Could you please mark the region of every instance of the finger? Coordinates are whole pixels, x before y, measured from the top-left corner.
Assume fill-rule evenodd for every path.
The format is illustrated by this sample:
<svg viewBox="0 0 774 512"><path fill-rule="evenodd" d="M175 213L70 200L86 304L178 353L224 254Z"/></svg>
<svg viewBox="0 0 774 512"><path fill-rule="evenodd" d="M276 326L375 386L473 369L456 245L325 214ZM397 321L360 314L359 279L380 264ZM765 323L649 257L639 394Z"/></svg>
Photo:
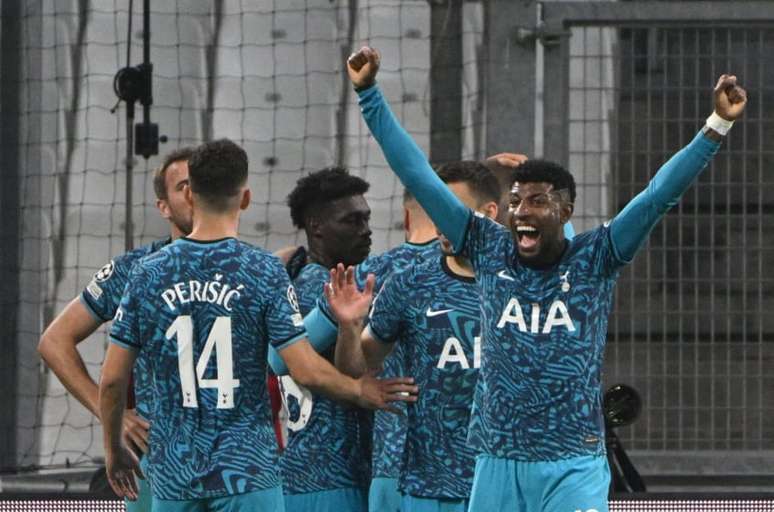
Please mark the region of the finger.
<svg viewBox="0 0 774 512"><path fill-rule="evenodd" d="M147 439L139 432L133 430L129 430L128 434L131 441L142 453L147 454L148 450Z"/></svg>
<svg viewBox="0 0 774 512"><path fill-rule="evenodd" d="M345 286L346 276L346 269L342 263L337 263L337 291L343 290Z"/></svg>
<svg viewBox="0 0 774 512"><path fill-rule="evenodd" d="M395 394L388 394L384 396L384 402L406 402L413 403L418 400L418 396L416 394L400 393Z"/></svg>
<svg viewBox="0 0 774 512"><path fill-rule="evenodd" d="M366 283L363 292L364 294L369 296L372 295L375 287L375 275L371 273L367 275L367 278Z"/></svg>
<svg viewBox="0 0 774 512"><path fill-rule="evenodd" d="M383 390L390 394L400 394L404 395L408 393L409 394L417 394L419 390L417 386L413 385L405 384L393 384L391 385L383 386Z"/></svg>
<svg viewBox="0 0 774 512"><path fill-rule="evenodd" d="M388 385L405 384L410 385L414 384L414 377L392 377L394 378L383 379L382 382L384 385Z"/></svg>
<svg viewBox="0 0 774 512"><path fill-rule="evenodd" d="M108 481L111 488L118 498L124 498L125 494L123 490L117 481L109 475L108 476Z"/></svg>
<svg viewBox="0 0 774 512"><path fill-rule="evenodd" d="M354 284L354 270L353 266L348 266L346 270L345 277L345 285L349 287L353 286Z"/></svg>
<svg viewBox="0 0 774 512"><path fill-rule="evenodd" d="M146 431L148 431L150 427L150 423L144 418L140 415L135 413L132 420Z"/></svg>
<svg viewBox="0 0 774 512"><path fill-rule="evenodd" d="M126 475L126 483L129 494L130 499L135 500L138 498L139 491L137 483L133 476L131 472Z"/></svg>

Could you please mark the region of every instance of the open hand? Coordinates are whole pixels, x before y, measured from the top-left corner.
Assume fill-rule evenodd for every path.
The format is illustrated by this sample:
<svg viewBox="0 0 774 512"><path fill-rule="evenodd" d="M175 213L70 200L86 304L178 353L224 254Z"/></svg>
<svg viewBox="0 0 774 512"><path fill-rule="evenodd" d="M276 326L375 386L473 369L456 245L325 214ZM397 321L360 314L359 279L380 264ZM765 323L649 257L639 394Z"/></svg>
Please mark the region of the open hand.
<svg viewBox="0 0 774 512"><path fill-rule="evenodd" d="M345 270L343 264L339 263L336 267L330 270L330 282L325 285L324 293L332 312L340 324L347 324L359 322L368 315L373 295L375 283L375 277L372 273L368 275L365 286L362 293L358 288L354 278L354 269L351 265Z"/></svg>
<svg viewBox="0 0 774 512"><path fill-rule="evenodd" d="M414 384L414 378L402 377L386 379L377 379L375 376L378 371L370 371L357 380L360 386L360 391L357 405L364 408L385 410L397 414L403 414L400 410L394 407L390 406L390 403L399 401L406 402L416 402L417 398L418 387Z"/></svg>
<svg viewBox="0 0 774 512"><path fill-rule="evenodd" d="M138 487L134 477L136 475L140 478L144 478L139 465L139 460L132 450L122 445L114 450L108 450L106 453L106 473L110 486L119 498L127 498L132 501L138 499Z"/></svg>
<svg viewBox="0 0 774 512"><path fill-rule="evenodd" d="M728 121L734 121L741 116L745 108L747 101L747 93L741 86L737 85L737 77L733 75L729 75L723 74L719 79L714 90L714 107L715 111L719 116Z"/></svg>
<svg viewBox="0 0 774 512"><path fill-rule="evenodd" d="M125 445L130 447L134 446L138 448L142 453L147 454L148 450L148 440L150 424L142 417L137 414L135 409L129 409L124 412L123 419L122 438Z"/></svg>
<svg viewBox="0 0 774 512"><path fill-rule="evenodd" d="M362 47L359 51L352 54L347 61L348 74L353 85L356 89L366 88L374 84L380 65L380 58L379 54L376 50L369 47Z"/></svg>

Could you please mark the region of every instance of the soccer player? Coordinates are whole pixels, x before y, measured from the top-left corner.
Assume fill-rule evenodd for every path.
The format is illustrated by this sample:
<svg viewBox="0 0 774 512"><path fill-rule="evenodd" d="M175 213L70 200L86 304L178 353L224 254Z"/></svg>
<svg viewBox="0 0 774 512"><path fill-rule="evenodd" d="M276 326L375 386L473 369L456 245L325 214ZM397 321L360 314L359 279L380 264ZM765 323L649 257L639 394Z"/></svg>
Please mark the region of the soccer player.
<svg viewBox="0 0 774 512"><path fill-rule="evenodd" d="M120 431L129 376L137 356L147 367L148 377L143 383L153 395L148 454L154 510L193 511L213 509L273 511L284 510L265 376L268 345L272 344L280 353L295 380L310 389L368 408L387 408L390 401L416 399L401 393L417 391L406 379L377 380L370 376L355 380L340 373L312 349L306 338L293 286L277 257L237 239L240 212L249 205L251 195L247 185L247 156L239 146L225 139L200 145L189 159L189 182L185 195L193 210L193 228L189 236L181 238L139 261L133 268L112 327L100 385L99 404L103 425L108 480L116 493L134 499L137 495L133 472L139 471L135 456L122 442Z"/></svg>
<svg viewBox="0 0 774 512"><path fill-rule="evenodd" d="M601 365L614 284L622 267L631 261L655 224L675 204L715 154L724 135L744 110L747 95L734 76L721 75L714 90L714 110L702 131L659 170L646 188L609 222L567 241L561 227L571 218L576 188L571 174L556 163L530 160L516 169L510 199L510 217L507 229L472 212L447 189L427 165L424 155L394 117L375 82L379 62L378 53L366 47L349 58L349 76L357 90L364 119L383 150L390 165L457 250L471 260L482 298L482 359L470 437L471 445L482 453L477 459L470 511L524 511L607 510L609 471L604 454L604 428L601 405Z"/></svg>
<svg viewBox="0 0 774 512"><path fill-rule="evenodd" d="M80 295L71 301L44 331L38 346L40 355L70 393L94 415L99 418L98 385L91 379L76 346L88 337L102 324L112 319L116 312L131 269L136 261L191 231L191 207L185 200L184 191L188 184L188 160L193 148L182 148L168 154L155 172L153 182L160 214L169 221L170 237L139 248L113 259L101 268ZM139 395L135 398L130 397L129 403L136 403L136 408L126 409L123 420L123 432L124 442L139 455L147 453L149 398ZM128 512L146 512L150 510L151 494L147 481L141 480L138 500L125 502ZM135 381L142 381L144 374L139 365L134 372Z"/></svg>
<svg viewBox="0 0 774 512"><path fill-rule="evenodd" d="M404 369L407 375L412 375L421 391L417 403L409 407L405 454L400 465L400 489L402 493L402 511L431 511L466 512L472 484L476 454L466 441L480 358L480 338L479 297L470 261L453 253L450 243L441 236L442 255L388 279L374 303L368 327L361 329L369 298L358 296L356 289L344 292L343 265L331 280L334 285L326 291L331 308L338 318L340 335L337 345L337 368L353 376L363 375L367 369L380 367L384 358L396 345L403 347L407 363ZM457 162L441 166L437 174L466 206L492 219L497 218L500 191L498 181L491 171L478 162Z"/></svg>
<svg viewBox="0 0 774 512"><path fill-rule="evenodd" d="M289 407L293 409L288 426L290 431L288 445L281 460L286 510L365 510L367 499L365 492L370 476L369 460L371 452L371 415L299 388L289 377L282 377L283 390ZM327 168L302 178L287 199L294 225L306 232L308 249L305 262L294 281L298 294L301 313L307 316L320 297L330 269L340 262L349 265L358 265L365 285L365 277L370 269L383 273L398 258L388 258L397 251L366 259L370 248L370 210L363 195L368 189L368 183L340 168ZM414 259L426 246L433 245L435 235L433 226L415 202L407 199L405 221L409 240L400 252ZM323 352L329 359L333 358L333 346ZM394 370L384 376L398 376ZM385 411L384 415L397 416Z"/></svg>

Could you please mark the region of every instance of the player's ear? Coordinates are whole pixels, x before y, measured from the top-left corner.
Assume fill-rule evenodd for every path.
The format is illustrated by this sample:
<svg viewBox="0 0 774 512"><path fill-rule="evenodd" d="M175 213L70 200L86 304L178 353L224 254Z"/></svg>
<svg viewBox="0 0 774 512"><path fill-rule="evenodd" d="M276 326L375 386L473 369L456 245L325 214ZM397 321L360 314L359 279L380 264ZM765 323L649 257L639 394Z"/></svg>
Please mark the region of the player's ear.
<svg viewBox="0 0 774 512"><path fill-rule="evenodd" d="M498 205L495 201L491 201L484 204L481 210L488 218L492 219L496 219L498 215L499 211Z"/></svg>
<svg viewBox="0 0 774 512"><path fill-rule="evenodd" d="M164 219L171 219L171 211L169 205L167 201L163 199L157 199L156 204L157 208Z"/></svg>
<svg viewBox="0 0 774 512"><path fill-rule="evenodd" d="M560 222L563 224L568 223L574 211L574 204L568 201L562 201L560 205Z"/></svg>
<svg viewBox="0 0 774 512"><path fill-rule="evenodd" d="M184 198L187 204L192 208L194 203L193 198L193 194L190 185L185 187L184 192Z"/></svg>
<svg viewBox="0 0 774 512"><path fill-rule="evenodd" d="M249 188L245 187L242 192L242 197L240 203L240 209L242 210L246 210L249 206L251 199L251 192Z"/></svg>

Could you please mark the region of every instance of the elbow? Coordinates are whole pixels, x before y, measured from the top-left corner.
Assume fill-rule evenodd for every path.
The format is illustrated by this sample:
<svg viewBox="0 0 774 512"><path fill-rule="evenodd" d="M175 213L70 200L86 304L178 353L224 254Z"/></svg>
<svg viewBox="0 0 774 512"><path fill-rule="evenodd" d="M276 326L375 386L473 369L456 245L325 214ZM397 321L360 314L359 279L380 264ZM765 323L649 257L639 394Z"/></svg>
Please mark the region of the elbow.
<svg viewBox="0 0 774 512"><path fill-rule="evenodd" d="M40 356L47 365L49 365L55 349L55 343L53 338L50 334L48 329L42 335L37 346L37 351Z"/></svg>

